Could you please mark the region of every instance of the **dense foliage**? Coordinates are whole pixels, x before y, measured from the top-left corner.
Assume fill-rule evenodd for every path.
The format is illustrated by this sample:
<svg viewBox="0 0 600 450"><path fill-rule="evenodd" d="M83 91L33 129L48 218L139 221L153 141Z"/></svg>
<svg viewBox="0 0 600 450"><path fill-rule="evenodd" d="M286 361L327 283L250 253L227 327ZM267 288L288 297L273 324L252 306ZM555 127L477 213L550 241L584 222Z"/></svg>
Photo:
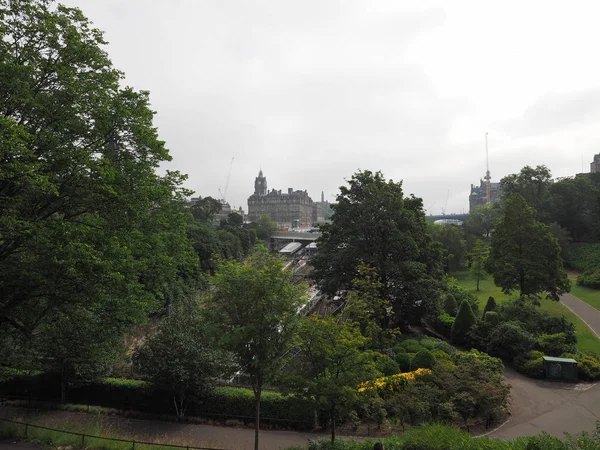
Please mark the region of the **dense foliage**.
<svg viewBox="0 0 600 450"><path fill-rule="evenodd" d="M380 172L361 171L354 174L348 182L348 186L341 187L330 223L321 227L322 235L319 242L320 252L313 259L314 277L325 291L332 292L349 287L357 274L357 267L362 262L375 269L381 282L380 294L394 312L395 325L417 324L421 318L436 311L443 270L441 246L434 241L428 232L421 198L404 195L401 183L385 180Z"/></svg>
<svg viewBox="0 0 600 450"><path fill-rule="evenodd" d="M560 294L570 291L570 283L563 268L559 244L548 226L535 219L535 210L529 206L521 195L515 194L510 197L505 197L502 210L502 216L492 235L490 255L488 261L488 267L496 285L501 287L504 293L510 293L514 290L519 290L520 295L539 294L543 293L554 300L558 300Z"/></svg>
<svg viewBox="0 0 600 450"><path fill-rule="evenodd" d="M216 380L233 372L232 356L223 351L218 347L207 326L196 309L192 301L187 304L174 307L160 325L157 332L148 337L136 351L135 360L138 371L147 379L171 392L176 415L180 417L185 415L189 401L200 397L210 391Z"/></svg>
<svg viewBox="0 0 600 450"><path fill-rule="evenodd" d="M413 428L404 433L380 440L386 450L447 450L451 449L472 450L568 450L595 449L600 446L600 431L591 434L585 433L578 435L568 435L561 439L544 433L537 436L519 438L511 441L502 440L485 437L475 438L464 432L444 425L436 424ZM309 443L309 450L372 450L376 441L368 440L362 442L352 441L338 441L333 445L327 441L322 440Z"/></svg>
<svg viewBox="0 0 600 450"><path fill-rule="evenodd" d="M180 187L185 177L176 172L157 175L158 166L171 158L153 123L148 93L121 86L124 75L113 66L104 49L103 35L76 9L37 0L0 1L0 189L0 362L63 373L63 392L70 386L105 375L119 349L122 333L133 324L144 322L149 315L188 295L197 286L198 260L186 236L187 211L185 197L190 193Z"/></svg>
<svg viewBox="0 0 600 450"><path fill-rule="evenodd" d="M205 314L215 329L218 346L231 353L237 366L249 377L255 397L255 449L258 449L258 441L260 417L260 401L264 384L271 382L278 374L285 363L282 356L291 346L298 324L298 311L304 300L304 286L293 284L291 272L285 271L281 260L271 256L264 246L256 246L245 262L222 261L212 279L212 290L208 293L204 306Z"/></svg>

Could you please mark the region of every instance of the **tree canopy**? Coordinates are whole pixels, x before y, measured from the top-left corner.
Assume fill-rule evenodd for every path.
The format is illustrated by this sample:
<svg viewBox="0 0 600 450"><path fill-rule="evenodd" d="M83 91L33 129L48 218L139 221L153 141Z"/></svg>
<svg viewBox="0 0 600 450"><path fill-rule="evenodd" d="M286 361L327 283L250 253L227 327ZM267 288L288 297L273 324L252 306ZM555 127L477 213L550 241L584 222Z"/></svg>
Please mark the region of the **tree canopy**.
<svg viewBox="0 0 600 450"><path fill-rule="evenodd" d="M155 172L161 162L171 159L154 126L148 92L122 86L123 74L114 67L103 48L105 40L79 10L41 0L0 1L0 149L0 340L12 346L38 342L35 333L49 332L48 327L71 323L77 318L91 316L86 323L111 323L106 329L118 333L131 323L144 321L148 314L184 295L195 284L197 259L185 235L188 212L184 201L189 192L180 187L185 177L175 171L160 175ZM76 328L65 326L52 332L61 342L76 341ZM103 333L96 335L97 339L111 338Z"/></svg>
<svg viewBox="0 0 600 450"><path fill-rule="evenodd" d="M219 344L234 355L235 361L240 369L249 376L255 396L256 413L255 420L255 448L258 449L258 437L260 418L260 401L263 385L274 379L284 363L283 355L292 342L298 320L297 312L303 300L304 294L303 286L293 284L290 271L283 271L283 264L281 260L273 258L263 246L256 246L245 262L221 261L212 282L213 287L206 301L205 310L219 337Z"/></svg>
<svg viewBox="0 0 600 450"><path fill-rule="evenodd" d="M496 285L502 288L503 292L510 293L518 288L520 295L539 294L544 293L550 298L558 300L560 294L570 291L570 284L566 273L563 269L559 243L548 226L536 220L534 209L527 205L524 198L518 193L504 200L503 215L492 236L488 266Z"/></svg>
<svg viewBox="0 0 600 450"><path fill-rule="evenodd" d="M342 288L349 288L353 279L358 275L357 270L359 263L364 262L376 271L381 282L381 295L393 309L397 324L408 324L417 322L435 308L443 272L443 250L428 232L421 198L404 195L401 182L387 181L381 172L359 171L348 180L348 186L341 187L330 223L321 226L322 235L318 243L320 251L312 260L315 269L313 275L325 291L332 292Z"/></svg>

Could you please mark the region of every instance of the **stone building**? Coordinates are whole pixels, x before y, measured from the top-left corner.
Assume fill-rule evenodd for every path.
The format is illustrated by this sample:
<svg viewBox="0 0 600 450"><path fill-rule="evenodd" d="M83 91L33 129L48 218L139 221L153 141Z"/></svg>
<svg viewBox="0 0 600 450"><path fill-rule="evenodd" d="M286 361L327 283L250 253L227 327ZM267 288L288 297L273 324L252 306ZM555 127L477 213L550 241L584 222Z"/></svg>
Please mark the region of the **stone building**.
<svg viewBox="0 0 600 450"><path fill-rule="evenodd" d="M332 211L330 203L325 200L323 191L321 194L321 202L314 202L314 209L313 222L319 224L329 221Z"/></svg>
<svg viewBox="0 0 600 450"><path fill-rule="evenodd" d="M600 173L600 153L595 155L594 156L593 160L590 164L590 172L593 173Z"/></svg>
<svg viewBox="0 0 600 450"><path fill-rule="evenodd" d="M251 221L257 221L261 216L266 215L270 216L275 223L280 227L285 228L304 228L311 227L313 223L314 209L314 204L312 200L308 195L307 191L294 190L289 187L287 193L273 189L270 192L267 187L267 181L261 169L255 180L255 188L254 192L248 199L248 219Z"/></svg>
<svg viewBox="0 0 600 450"><path fill-rule="evenodd" d="M486 204L487 201L486 184L485 180L480 179L480 185L478 186L471 184L471 189L469 197L469 211L473 210L477 206ZM499 182L491 182L490 185L490 202L499 202L501 195L501 190Z"/></svg>

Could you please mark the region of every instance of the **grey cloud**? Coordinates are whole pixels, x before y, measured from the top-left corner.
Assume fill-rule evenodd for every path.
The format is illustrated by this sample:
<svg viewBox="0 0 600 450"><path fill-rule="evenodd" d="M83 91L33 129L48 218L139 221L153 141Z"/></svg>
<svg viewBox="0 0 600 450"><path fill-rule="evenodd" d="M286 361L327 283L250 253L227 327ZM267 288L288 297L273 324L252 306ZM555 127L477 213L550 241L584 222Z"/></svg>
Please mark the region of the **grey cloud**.
<svg viewBox="0 0 600 450"><path fill-rule="evenodd" d="M521 118L498 124L498 128L516 137L527 137L538 136L596 121L600 118L600 88L564 93L549 92L527 108Z"/></svg>

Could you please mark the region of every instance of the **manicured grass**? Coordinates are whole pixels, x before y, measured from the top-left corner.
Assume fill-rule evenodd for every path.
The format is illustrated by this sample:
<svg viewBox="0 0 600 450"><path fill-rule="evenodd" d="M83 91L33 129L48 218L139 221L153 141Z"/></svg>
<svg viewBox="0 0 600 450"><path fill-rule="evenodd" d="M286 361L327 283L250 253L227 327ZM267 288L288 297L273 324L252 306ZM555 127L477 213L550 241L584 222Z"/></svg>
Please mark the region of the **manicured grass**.
<svg viewBox="0 0 600 450"><path fill-rule="evenodd" d="M459 271L450 275L458 280L460 285L470 291L477 296L480 302L480 307L482 310L491 295L498 302L502 302L507 300L512 297L503 293L499 287L495 285L491 276L486 277L486 279L480 281L480 289L478 292L475 285L477 285L476 281L471 278L469 271Z"/></svg>
<svg viewBox="0 0 600 450"><path fill-rule="evenodd" d="M580 351L597 353L600 346L600 340L585 324L581 319L562 304L551 300L542 300L540 309L554 315L562 315L575 325L576 335L578 339L577 348ZM478 297L480 301L480 308L483 308L489 296L493 296L496 302L500 303L506 301L512 297L503 293L499 287L494 284L491 277L480 282L480 291L476 291L476 282L471 279L468 271L462 271L451 274L458 280L461 286L470 291ZM596 297L584 292L588 299L595 299L597 302L597 306L587 301L593 306L600 309L600 291L596 291L579 287L574 284L573 275L569 274L573 283L572 294L585 301L587 300L579 296L582 290L591 291L598 294Z"/></svg>

